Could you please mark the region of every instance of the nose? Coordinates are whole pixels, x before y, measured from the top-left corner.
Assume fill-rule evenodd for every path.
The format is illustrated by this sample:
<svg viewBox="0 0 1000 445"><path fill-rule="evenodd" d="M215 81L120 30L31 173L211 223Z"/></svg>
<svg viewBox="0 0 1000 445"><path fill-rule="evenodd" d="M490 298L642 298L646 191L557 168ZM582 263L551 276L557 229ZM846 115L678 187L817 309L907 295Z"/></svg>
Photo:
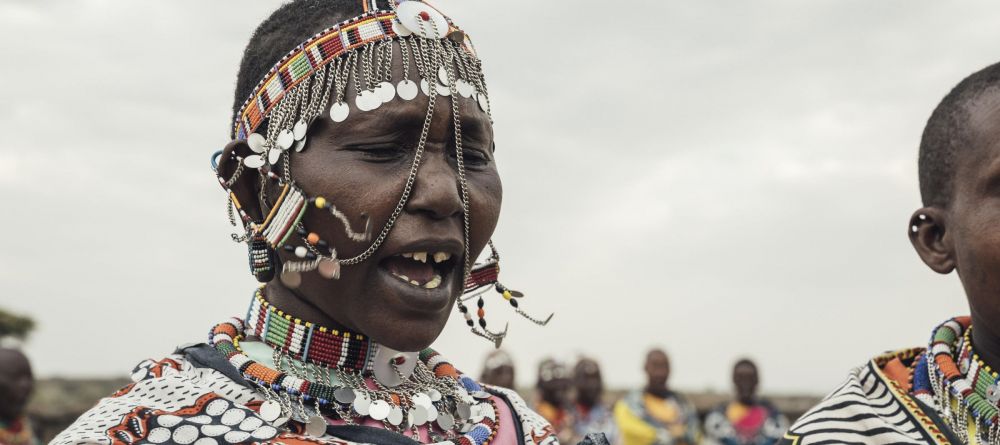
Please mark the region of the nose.
<svg viewBox="0 0 1000 445"><path fill-rule="evenodd" d="M409 213L425 215L436 220L444 219L460 215L463 209L458 174L449 161L447 151L429 150L424 153L422 161L415 179L411 196L404 209Z"/></svg>

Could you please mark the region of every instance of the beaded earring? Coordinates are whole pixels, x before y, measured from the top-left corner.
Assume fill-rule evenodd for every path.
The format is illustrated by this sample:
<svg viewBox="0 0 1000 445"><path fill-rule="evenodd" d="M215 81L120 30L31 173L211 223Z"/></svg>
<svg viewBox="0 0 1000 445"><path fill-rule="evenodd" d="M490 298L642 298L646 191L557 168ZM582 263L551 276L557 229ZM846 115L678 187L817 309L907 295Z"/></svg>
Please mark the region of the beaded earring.
<svg viewBox="0 0 1000 445"><path fill-rule="evenodd" d="M276 257L275 251L268 246L266 240L262 237L258 235L254 235L248 245L249 264L251 272L259 282L264 283L270 282L274 277L275 273Z"/></svg>
<svg viewBox="0 0 1000 445"><path fill-rule="evenodd" d="M501 332L492 332L487 329L487 322L485 316L485 302L482 296L492 288L507 301L517 314L537 325L546 326L555 314L551 313L544 319L536 318L523 311L518 300L525 298L523 293L509 288L499 282L500 256L491 239L488 244L491 250L491 254L487 260L474 266L470 272L465 284L464 296L460 298L457 305L472 333L492 341L498 349L507 332L507 327ZM464 303L476 298L477 310L475 314L478 320L473 321L473 315Z"/></svg>

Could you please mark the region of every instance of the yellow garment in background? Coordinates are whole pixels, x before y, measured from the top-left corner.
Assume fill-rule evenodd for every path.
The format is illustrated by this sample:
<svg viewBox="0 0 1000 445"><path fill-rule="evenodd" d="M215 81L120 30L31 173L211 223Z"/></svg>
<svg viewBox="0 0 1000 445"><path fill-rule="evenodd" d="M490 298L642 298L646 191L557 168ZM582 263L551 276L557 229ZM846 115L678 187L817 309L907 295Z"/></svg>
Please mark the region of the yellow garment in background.
<svg viewBox="0 0 1000 445"><path fill-rule="evenodd" d="M690 412L673 397L661 398L648 394L642 393L641 400L642 408L646 413L634 412L626 400L619 401L614 407L614 417L619 429L621 445L652 445L661 443L684 444L691 445L698 442L700 435L697 429L696 413ZM648 422L643 418L644 414L662 425L655 425Z"/></svg>

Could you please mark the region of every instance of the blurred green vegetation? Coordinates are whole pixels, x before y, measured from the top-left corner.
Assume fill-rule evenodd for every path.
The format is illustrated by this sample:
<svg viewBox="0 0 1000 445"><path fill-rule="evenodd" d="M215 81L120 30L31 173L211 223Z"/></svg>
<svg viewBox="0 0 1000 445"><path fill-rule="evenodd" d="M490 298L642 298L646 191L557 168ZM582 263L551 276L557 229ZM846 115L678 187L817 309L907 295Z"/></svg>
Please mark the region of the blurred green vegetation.
<svg viewBox="0 0 1000 445"><path fill-rule="evenodd" d="M24 340L35 327L35 322L28 317L16 315L0 308L0 338L11 337Z"/></svg>

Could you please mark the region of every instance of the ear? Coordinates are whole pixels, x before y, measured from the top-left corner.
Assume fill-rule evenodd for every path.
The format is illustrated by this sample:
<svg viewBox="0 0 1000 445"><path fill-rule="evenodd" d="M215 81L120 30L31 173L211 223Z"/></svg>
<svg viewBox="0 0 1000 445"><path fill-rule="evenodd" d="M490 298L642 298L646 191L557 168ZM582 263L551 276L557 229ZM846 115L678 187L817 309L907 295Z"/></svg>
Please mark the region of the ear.
<svg viewBox="0 0 1000 445"><path fill-rule="evenodd" d="M260 201L260 173L255 169L244 166L240 168L244 157L253 154L245 140L233 140L223 149L216 172L223 183L232 181L229 188L235 197L238 205L251 219L258 222L263 220L263 213ZM232 177L239 171L239 175L234 181Z"/></svg>
<svg viewBox="0 0 1000 445"><path fill-rule="evenodd" d="M908 235L912 245L925 264L935 271L941 274L951 273L955 268L955 256L951 236L947 229L947 215L944 210L934 207L925 207L918 210L911 216L908 229Z"/></svg>

